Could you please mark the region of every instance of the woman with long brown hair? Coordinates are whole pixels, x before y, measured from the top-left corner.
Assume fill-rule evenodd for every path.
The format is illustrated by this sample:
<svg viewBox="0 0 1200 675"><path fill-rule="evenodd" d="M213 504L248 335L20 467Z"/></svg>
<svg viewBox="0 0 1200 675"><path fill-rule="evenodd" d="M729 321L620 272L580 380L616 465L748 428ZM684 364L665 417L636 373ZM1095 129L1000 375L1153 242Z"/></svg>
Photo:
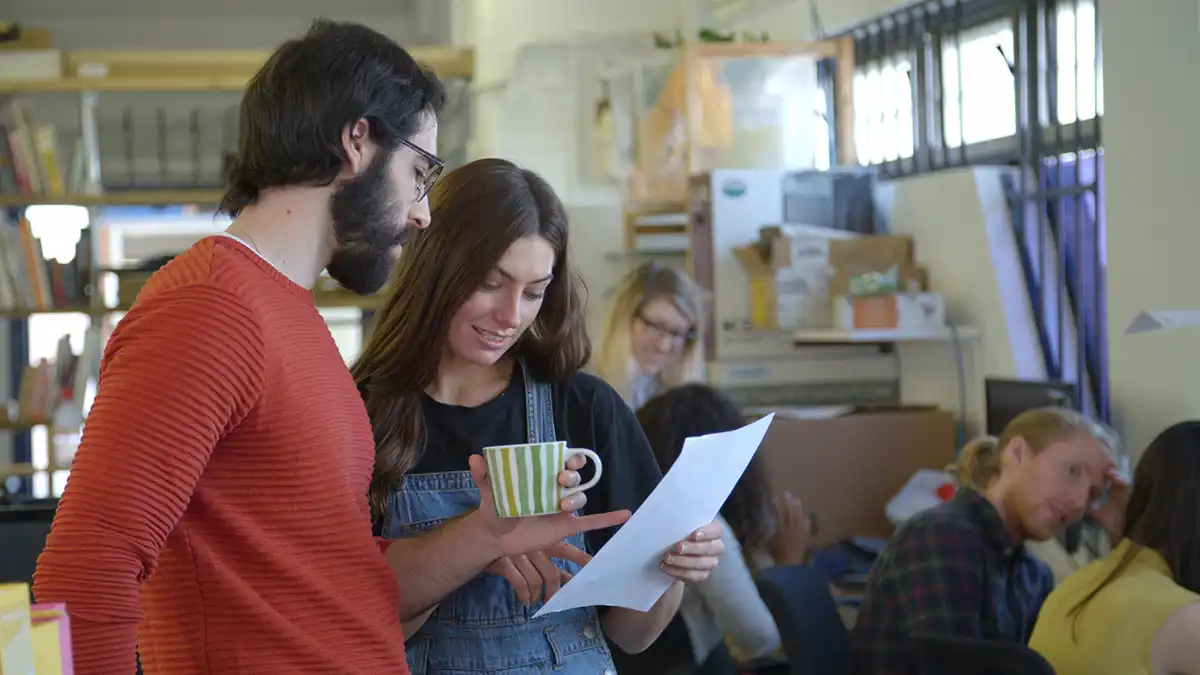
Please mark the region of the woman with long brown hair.
<svg viewBox="0 0 1200 675"><path fill-rule="evenodd" d="M609 385L582 371L591 350L584 326L584 288L570 260L566 211L549 185L537 175L500 159L475 161L446 175L431 192L432 225L406 249L396 273L395 287L353 372L373 423L378 454L369 499L379 533L388 538L449 539L454 551L474 551L480 546L476 528L446 524L453 519L473 520L494 531L535 527L540 518L499 519L475 487L482 462L478 454L486 446L566 441L570 447L594 450L604 463L599 482L586 493L564 498L561 510L594 514L637 509L662 476L634 415ZM406 620L409 664L414 674L453 671L524 673L597 673L614 671L605 636L624 651L637 652L651 644L678 609L683 583L704 580L723 549L720 525L708 525L664 553L661 569L676 581L648 613L621 608L581 608L533 618L538 606L608 540L612 531L576 535L542 553L498 557L464 575L409 576L402 572L402 618ZM581 465L569 463L559 482L577 485Z"/></svg>
<svg viewBox="0 0 1200 675"><path fill-rule="evenodd" d="M1173 424L1150 443L1138 462L1120 542L1109 555L1075 572L1050 594L1041 609L1029 645L1044 656L1059 675L1089 675L1096 672L1114 675L1200 675L1200 497L1196 494L1200 476L1200 420Z"/></svg>

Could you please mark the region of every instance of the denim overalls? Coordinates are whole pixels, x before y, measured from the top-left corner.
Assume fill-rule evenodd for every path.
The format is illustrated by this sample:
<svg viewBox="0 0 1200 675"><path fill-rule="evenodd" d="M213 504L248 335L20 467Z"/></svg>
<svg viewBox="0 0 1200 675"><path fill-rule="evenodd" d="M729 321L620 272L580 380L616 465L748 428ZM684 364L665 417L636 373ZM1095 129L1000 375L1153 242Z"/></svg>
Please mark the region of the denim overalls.
<svg viewBox="0 0 1200 675"><path fill-rule="evenodd" d="M406 642L408 663L413 675L448 675L454 673L503 673L507 675L528 675L560 672L573 674L617 675L595 608L574 609L532 619L540 605L522 606L506 579L483 573L444 599L422 628ZM411 537L439 526L446 520L479 506L480 498L469 471L406 475L402 489L391 494L382 535L391 538ZM523 363L521 368L525 383L528 443L556 441L550 385L532 381ZM571 573L579 572L579 565L555 559L555 564ZM567 538L567 542L582 550L586 549L583 534Z"/></svg>

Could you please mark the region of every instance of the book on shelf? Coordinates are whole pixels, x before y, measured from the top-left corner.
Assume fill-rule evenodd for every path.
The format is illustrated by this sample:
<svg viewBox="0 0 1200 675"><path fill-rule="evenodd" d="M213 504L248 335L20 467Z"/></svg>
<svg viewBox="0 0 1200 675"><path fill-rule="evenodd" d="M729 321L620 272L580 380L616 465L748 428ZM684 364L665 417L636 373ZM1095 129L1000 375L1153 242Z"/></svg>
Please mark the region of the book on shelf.
<svg viewBox="0 0 1200 675"><path fill-rule="evenodd" d="M49 421L54 417L60 404L73 406L81 419L98 376L102 342L99 328L93 325L84 333L84 343L80 354L74 353L67 335L60 337L54 359L40 359L37 364L27 365L23 371L19 387L16 419L22 421Z"/></svg>
<svg viewBox="0 0 1200 675"><path fill-rule="evenodd" d="M93 289L92 250L91 238L83 235L76 244L74 257L66 263L46 259L40 240L35 237L31 225L27 219L22 218L12 225L0 218L0 313L20 313L70 309L86 310Z"/></svg>
<svg viewBox="0 0 1200 675"><path fill-rule="evenodd" d="M13 98L0 114L0 195L65 196L84 192L85 166L82 143L77 139L70 144L71 156L65 173L60 153L60 139L54 124L39 124L33 101L27 98Z"/></svg>

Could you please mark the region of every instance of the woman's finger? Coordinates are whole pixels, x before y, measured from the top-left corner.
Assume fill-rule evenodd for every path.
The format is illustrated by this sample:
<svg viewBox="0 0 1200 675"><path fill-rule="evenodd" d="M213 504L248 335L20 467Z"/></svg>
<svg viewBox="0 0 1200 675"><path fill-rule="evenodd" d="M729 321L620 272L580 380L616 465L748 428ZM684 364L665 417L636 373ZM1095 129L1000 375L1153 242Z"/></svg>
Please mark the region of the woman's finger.
<svg viewBox="0 0 1200 675"><path fill-rule="evenodd" d="M680 542L670 551L674 554L685 556L711 556L715 557L721 555L725 549L724 542L720 539L709 541L686 541Z"/></svg>
<svg viewBox="0 0 1200 675"><path fill-rule="evenodd" d="M578 492L563 498L560 502L560 511L570 513L581 510L587 503L587 496L582 492Z"/></svg>
<svg viewBox="0 0 1200 675"><path fill-rule="evenodd" d="M518 571L511 558L504 558L496 562L500 568L496 570L497 574L505 579L512 587L519 602L523 604L530 604L529 600L530 592L527 581L522 573Z"/></svg>
<svg viewBox="0 0 1200 675"><path fill-rule="evenodd" d="M568 469L558 473L558 481L561 486L567 488L577 487L581 482L580 474L575 470Z"/></svg>
<svg viewBox="0 0 1200 675"><path fill-rule="evenodd" d="M717 557L713 556L697 556L687 555L667 554L662 561L662 565L670 567L692 570L711 570L716 568L719 562Z"/></svg>
<svg viewBox="0 0 1200 675"><path fill-rule="evenodd" d="M664 573L678 580L690 583L696 583L704 580L709 577L710 570L700 570L677 567L672 565L663 564L661 567Z"/></svg>
<svg viewBox="0 0 1200 675"><path fill-rule="evenodd" d="M566 468L573 471L577 471L581 469L586 465L587 457L582 454L576 454L569 457L566 462Z"/></svg>
<svg viewBox="0 0 1200 675"><path fill-rule="evenodd" d="M724 529L720 522L712 522L696 530L690 535L689 540L695 542L702 542L716 540L720 540L724 531Z"/></svg>
<svg viewBox="0 0 1200 675"><path fill-rule="evenodd" d="M552 558L573 562L578 565L583 566L591 562L592 556L576 547L565 542L558 542L545 549L545 553Z"/></svg>
<svg viewBox="0 0 1200 675"><path fill-rule="evenodd" d="M543 553L539 552L528 556L534 567L542 580L542 602L548 601L559 590L561 586L560 570L555 566L552 560Z"/></svg>
<svg viewBox="0 0 1200 675"><path fill-rule="evenodd" d="M541 597L543 589L543 578L534 565L527 556L523 555L518 557L513 561L519 573L524 577L527 588L526 598L522 601L526 604L533 604Z"/></svg>

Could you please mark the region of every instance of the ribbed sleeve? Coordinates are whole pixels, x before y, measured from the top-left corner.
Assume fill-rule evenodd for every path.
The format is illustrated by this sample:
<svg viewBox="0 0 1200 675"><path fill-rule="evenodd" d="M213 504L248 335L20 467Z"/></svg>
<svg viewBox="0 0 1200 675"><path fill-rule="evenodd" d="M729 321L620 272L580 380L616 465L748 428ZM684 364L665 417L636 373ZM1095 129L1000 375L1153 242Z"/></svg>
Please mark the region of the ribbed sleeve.
<svg viewBox="0 0 1200 675"><path fill-rule="evenodd" d="M245 416L261 395L264 381L264 353L260 330L244 303L227 290L203 283L163 291L124 320L106 349L98 390L46 548L38 562L34 591L39 602L65 602L71 615L76 672L134 674L137 626L140 618L139 586L154 570L164 543L180 519L219 439Z"/></svg>

